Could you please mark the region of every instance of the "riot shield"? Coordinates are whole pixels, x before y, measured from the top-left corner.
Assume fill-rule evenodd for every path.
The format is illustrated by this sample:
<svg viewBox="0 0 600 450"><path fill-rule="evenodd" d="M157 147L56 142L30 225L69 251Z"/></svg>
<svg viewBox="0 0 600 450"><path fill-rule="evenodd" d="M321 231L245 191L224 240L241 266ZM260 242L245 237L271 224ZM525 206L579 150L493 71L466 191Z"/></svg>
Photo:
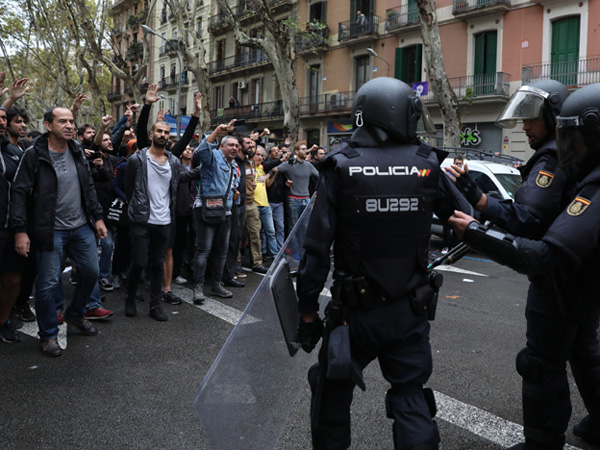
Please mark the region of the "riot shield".
<svg viewBox="0 0 600 450"><path fill-rule="evenodd" d="M295 399L308 385L306 376L308 369L317 359L317 351L308 354L300 350L291 358L286 340L279 320L271 285L275 273L281 262L287 263L292 271L297 270L303 249L302 245L312 206L312 202L303 213L245 310L204 379L194 401L194 406L209 440L211 447L218 450L251 449L261 450L272 449L276 446ZM326 288L320 300L322 309L329 298L325 298L329 292ZM331 272L326 286L331 286Z"/></svg>

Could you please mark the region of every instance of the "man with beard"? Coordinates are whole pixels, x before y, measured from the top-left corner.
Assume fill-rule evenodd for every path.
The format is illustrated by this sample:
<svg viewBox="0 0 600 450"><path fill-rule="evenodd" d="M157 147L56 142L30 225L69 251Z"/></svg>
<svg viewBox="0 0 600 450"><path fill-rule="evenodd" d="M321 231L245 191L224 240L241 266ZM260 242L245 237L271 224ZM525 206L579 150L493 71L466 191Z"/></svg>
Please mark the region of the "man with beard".
<svg viewBox="0 0 600 450"><path fill-rule="evenodd" d="M169 240L171 223L174 218L174 209L177 190L180 178L185 169L178 158L165 149L170 135L170 127L168 123L161 121L154 124L150 132L150 146L140 150L128 159L125 175L125 190L128 201L128 213L132 253L132 264L129 275L125 305L125 316L132 317L137 315L135 296L141 276L149 261L150 271L149 275L151 296L150 305L150 316L157 321L165 321L169 319L160 306L164 268L164 260Z"/></svg>
<svg viewBox="0 0 600 450"><path fill-rule="evenodd" d="M12 106L7 112L7 134L12 145L20 147L22 150L26 150L30 146L30 142L26 139L27 131L27 125L29 121L29 117L26 110L17 106Z"/></svg>

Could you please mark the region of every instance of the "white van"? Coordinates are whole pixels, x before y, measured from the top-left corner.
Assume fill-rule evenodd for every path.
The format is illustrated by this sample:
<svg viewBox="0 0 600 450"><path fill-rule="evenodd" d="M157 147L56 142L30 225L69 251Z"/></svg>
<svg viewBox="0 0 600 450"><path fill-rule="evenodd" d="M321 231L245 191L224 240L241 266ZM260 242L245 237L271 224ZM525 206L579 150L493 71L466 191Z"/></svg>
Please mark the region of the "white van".
<svg viewBox="0 0 600 450"><path fill-rule="evenodd" d="M514 196L517 190L521 187L522 181L521 175L519 171L511 166L495 162L483 160L471 160L465 159L470 174L475 180L484 193L488 196L500 199L510 199L514 200ZM439 236L443 236L443 228L438 218L434 215L432 227L432 233ZM449 157L444 160L441 165L442 169L453 165L454 157Z"/></svg>

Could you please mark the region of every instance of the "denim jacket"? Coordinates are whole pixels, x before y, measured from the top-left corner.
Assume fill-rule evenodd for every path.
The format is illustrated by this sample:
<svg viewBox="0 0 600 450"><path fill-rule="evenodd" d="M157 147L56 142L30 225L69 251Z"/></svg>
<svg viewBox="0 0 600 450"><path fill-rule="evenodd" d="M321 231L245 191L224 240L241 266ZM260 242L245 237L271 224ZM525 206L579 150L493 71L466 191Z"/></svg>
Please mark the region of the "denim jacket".
<svg viewBox="0 0 600 450"><path fill-rule="evenodd" d="M234 190L239 186L239 179L236 161L229 164L221 150L217 150L217 144L207 142L205 137L196 149L201 161L201 174L202 195L207 196L222 196L227 194L226 207L227 211L232 210ZM198 188L198 199L200 199L201 192ZM227 185L231 176L231 185ZM230 175L233 170L233 176Z"/></svg>

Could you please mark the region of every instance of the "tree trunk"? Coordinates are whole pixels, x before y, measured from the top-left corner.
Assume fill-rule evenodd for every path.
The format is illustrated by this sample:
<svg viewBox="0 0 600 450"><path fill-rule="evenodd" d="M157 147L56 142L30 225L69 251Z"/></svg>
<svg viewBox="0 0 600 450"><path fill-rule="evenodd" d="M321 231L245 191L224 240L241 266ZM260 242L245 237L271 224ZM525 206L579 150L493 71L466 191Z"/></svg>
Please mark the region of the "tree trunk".
<svg viewBox="0 0 600 450"><path fill-rule="evenodd" d="M458 111L458 100L449 82L444 65L435 4L434 0L416 0L419 9L422 39L424 47L425 58L428 76L430 83L441 112L444 126L444 147L460 147L461 141L461 123Z"/></svg>

